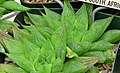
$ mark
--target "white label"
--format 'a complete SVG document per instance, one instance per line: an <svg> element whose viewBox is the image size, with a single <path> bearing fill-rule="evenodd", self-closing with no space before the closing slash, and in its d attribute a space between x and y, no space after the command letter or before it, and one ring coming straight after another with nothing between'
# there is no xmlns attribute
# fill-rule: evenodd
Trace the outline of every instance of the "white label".
<svg viewBox="0 0 120 73"><path fill-rule="evenodd" d="M78 0L81 1L86 2L94 4L103 6L116 9L120 10L120 0Z"/></svg>

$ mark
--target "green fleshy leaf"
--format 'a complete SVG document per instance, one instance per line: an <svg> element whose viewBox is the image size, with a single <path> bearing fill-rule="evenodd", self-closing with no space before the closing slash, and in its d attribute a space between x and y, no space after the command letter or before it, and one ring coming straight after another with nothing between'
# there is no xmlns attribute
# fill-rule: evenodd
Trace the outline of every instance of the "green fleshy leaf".
<svg viewBox="0 0 120 73"><path fill-rule="evenodd" d="M44 64L42 65L39 63L36 65L37 73L51 73L52 64ZM35 73L36 73L36 72L35 71Z"/></svg>
<svg viewBox="0 0 120 73"><path fill-rule="evenodd" d="M50 19L54 19L60 21L61 15L53 11L48 9L49 8L44 7L45 12L47 17L52 18Z"/></svg>
<svg viewBox="0 0 120 73"><path fill-rule="evenodd" d="M80 55L87 52L89 49L89 47L91 43L87 42L80 42L76 44L74 43L72 48L71 48L73 52L78 53L76 54Z"/></svg>
<svg viewBox="0 0 120 73"><path fill-rule="evenodd" d="M81 40L83 36L83 33L77 30L72 31L68 30L66 31L68 31L67 36L67 43L68 47L72 48L71 49L75 47L76 44L74 43L79 43Z"/></svg>
<svg viewBox="0 0 120 73"><path fill-rule="evenodd" d="M107 50L103 52L106 58L106 62L110 62L111 64L113 62L115 58L115 54L113 49L109 49L111 50Z"/></svg>
<svg viewBox="0 0 120 73"><path fill-rule="evenodd" d="M63 71L61 72L66 73L83 73L87 70L87 66L86 66L82 63L76 58L75 59L71 59L65 62L63 69Z"/></svg>
<svg viewBox="0 0 120 73"><path fill-rule="evenodd" d="M66 57L69 58L77 57L79 56L68 47L67 48L67 52Z"/></svg>
<svg viewBox="0 0 120 73"><path fill-rule="evenodd" d="M97 63L104 63L106 59L106 58L103 52L99 51L91 51L93 52L88 52L82 55L83 56L87 56L94 57L98 57L99 58L99 62Z"/></svg>
<svg viewBox="0 0 120 73"><path fill-rule="evenodd" d="M9 64L0 64L0 73L28 73L22 69L21 68L16 66L17 65Z"/></svg>
<svg viewBox="0 0 120 73"><path fill-rule="evenodd" d="M42 53L40 54L44 56L46 62L49 63L49 64L54 62L56 57L55 50L50 40L49 40L42 46L41 51L40 53Z"/></svg>
<svg viewBox="0 0 120 73"><path fill-rule="evenodd" d="M59 58L64 62L65 61L66 51L67 50L66 47L65 41L64 43L62 36L64 36L60 34L59 36L59 33L55 33L57 32L53 33L52 37L51 38L52 43L55 49L55 51L57 58Z"/></svg>
<svg viewBox="0 0 120 73"><path fill-rule="evenodd" d="M43 14L42 14L45 19L46 19L49 24L48 26L54 30L55 30L60 27L61 23L60 20L54 19L56 18L51 18L52 15L50 16Z"/></svg>
<svg viewBox="0 0 120 73"><path fill-rule="evenodd" d="M7 1L3 3L0 5L0 6L6 9L11 10L26 11L31 10L29 9L31 8L25 7L14 1Z"/></svg>
<svg viewBox="0 0 120 73"><path fill-rule="evenodd" d="M67 50L66 47L67 36L67 32L66 25L62 26L59 28L54 32L53 33L51 37L51 40L53 45L55 49L55 51L57 58L59 58L64 62L65 61L66 51Z"/></svg>
<svg viewBox="0 0 120 73"><path fill-rule="evenodd" d="M92 4L86 3L85 6L86 4L86 8L88 15L88 21L90 27L92 22L93 22L92 19L93 5Z"/></svg>
<svg viewBox="0 0 120 73"><path fill-rule="evenodd" d="M58 58L53 62L52 73L57 73L62 71L63 67L63 61L59 58Z"/></svg>
<svg viewBox="0 0 120 73"><path fill-rule="evenodd" d="M38 30L46 39L50 39L53 32L53 30L52 29L47 27L43 27L39 28L38 26L38 28L36 27Z"/></svg>
<svg viewBox="0 0 120 73"><path fill-rule="evenodd" d="M19 29L17 26L13 25L12 24L13 36L14 34L14 39L20 39L24 37L25 38L29 40L33 39L32 38L32 35L31 37L30 32L24 29L24 30Z"/></svg>
<svg viewBox="0 0 120 73"><path fill-rule="evenodd" d="M6 10L5 8L0 7L0 17L2 17L2 16Z"/></svg>
<svg viewBox="0 0 120 73"><path fill-rule="evenodd" d="M1 53L5 54L8 49L7 49L5 44L3 40L4 38L8 38L11 39L13 37L8 34L4 33L1 31L0 32L0 53Z"/></svg>
<svg viewBox="0 0 120 73"><path fill-rule="evenodd" d="M20 67L26 71L28 72L33 71L35 70L34 65L27 59L26 58L24 55L20 54L8 54L7 56L13 61Z"/></svg>
<svg viewBox="0 0 120 73"><path fill-rule="evenodd" d="M99 71L97 67L93 66L90 70L85 73L99 73Z"/></svg>
<svg viewBox="0 0 120 73"><path fill-rule="evenodd" d="M64 0L64 3L68 6L71 11L75 13L74 9L71 4L69 0Z"/></svg>
<svg viewBox="0 0 120 73"><path fill-rule="evenodd" d="M61 20L63 23L63 24L67 24L65 23L69 24L69 27L72 28L73 28L73 24L75 20L75 16L74 11L69 7L72 7L68 5L71 5L67 3L69 2L64 2L64 8L62 13Z"/></svg>
<svg viewBox="0 0 120 73"><path fill-rule="evenodd" d="M3 41L5 42L8 49L8 52L11 54L7 54L8 57L18 65L22 68L29 72L32 71L36 70L35 69L34 64L36 64L36 60L39 56L39 54L40 48L31 42L27 40L24 38L23 38L19 40L11 40L13 39L9 40L11 39L7 40L9 39Z"/></svg>
<svg viewBox="0 0 120 73"><path fill-rule="evenodd" d="M74 43L76 43L80 42L83 36L83 32L82 32L75 30L76 31L71 31L71 35L72 33Z"/></svg>
<svg viewBox="0 0 120 73"><path fill-rule="evenodd" d="M115 43L119 41L120 41L120 30L110 30L106 32L105 32L100 39L101 40L105 40L111 43Z"/></svg>
<svg viewBox="0 0 120 73"><path fill-rule="evenodd" d="M100 37L104 32L111 22L113 18L114 17L110 17L108 18L103 19L99 20L98 20L94 22L93 23L89 30L85 33L82 39L82 41L94 42L95 41L99 39L97 38L101 38Z"/></svg>
<svg viewBox="0 0 120 73"><path fill-rule="evenodd" d="M20 43L20 41L14 40L13 39L5 38L3 39L4 42L8 52L12 54L16 54L16 53L22 53L22 50L21 49L22 46L21 46L22 44ZM17 43L19 43L17 44ZM12 44L11 44L12 43ZM21 47L20 46L21 46ZM13 49L14 48L14 49Z"/></svg>
<svg viewBox="0 0 120 73"><path fill-rule="evenodd" d="M67 25L64 25L60 27L55 31L53 32L52 37L51 37L53 41L56 41L58 39L59 41L59 39L63 42L64 42L65 45L67 43L68 35L67 36L68 32Z"/></svg>
<svg viewBox="0 0 120 73"><path fill-rule="evenodd" d="M48 26L48 24L45 18L39 15L35 14L27 13L28 16L32 22L32 24L33 22L36 27L41 27Z"/></svg>
<svg viewBox="0 0 120 73"><path fill-rule="evenodd" d="M86 8L86 4L84 3L81 8L77 11L75 15L76 15L76 19L74 24L76 29L82 31L82 32L86 32L88 29L88 14Z"/></svg>
<svg viewBox="0 0 120 73"><path fill-rule="evenodd" d="M10 31L6 29L9 28L11 28L13 23L14 25L18 26L18 24L14 22L2 20L0 20L0 30L4 32Z"/></svg>
<svg viewBox="0 0 120 73"><path fill-rule="evenodd" d="M100 41L99 41L92 43L91 47L90 47L89 51L104 51L110 49L112 49L114 45L115 44L112 44L106 41L102 40Z"/></svg>
<svg viewBox="0 0 120 73"><path fill-rule="evenodd" d="M78 57L79 61L86 66L87 66L88 70L92 67L93 67L93 65L97 63L99 60L99 58L97 57Z"/></svg>
<svg viewBox="0 0 120 73"><path fill-rule="evenodd" d="M26 16L24 16L24 20L26 24L32 25L32 23L30 19Z"/></svg>
<svg viewBox="0 0 120 73"><path fill-rule="evenodd" d="M4 47L0 44L0 53L5 53L5 51Z"/></svg>
<svg viewBox="0 0 120 73"><path fill-rule="evenodd" d="M42 47L42 46L46 41L45 37L35 28L37 27L31 26L31 31L30 29L32 36L32 40L31 41L40 47Z"/></svg>

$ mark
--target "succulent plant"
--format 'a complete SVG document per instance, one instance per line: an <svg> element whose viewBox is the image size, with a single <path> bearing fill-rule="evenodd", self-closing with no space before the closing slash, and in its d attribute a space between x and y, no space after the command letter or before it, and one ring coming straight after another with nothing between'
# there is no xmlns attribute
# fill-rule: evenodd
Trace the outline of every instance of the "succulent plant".
<svg viewBox="0 0 120 73"><path fill-rule="evenodd" d="M63 11L61 15L44 7L45 13L47 14L45 14L41 12L42 15L32 14L28 12L27 13L28 17L25 16L25 22L30 25L28 26L21 24L24 29L19 29L16 25L12 25L13 35L12 39L10 36L8 39L7 35L1 32L0 34L1 38L1 44L4 48L2 48L1 49L1 53L3 53L7 55L14 63L26 73L84 73L90 70L89 72L97 72L97 70L95 66L94 68L94 64L99 63L112 62L114 58L115 55L113 50L111 50L113 47L115 42L120 40L119 38L118 40L119 33L120 30L115 30L119 32L112 32L116 35L115 37L111 35L110 37L105 37L112 33L110 31L105 32L106 28L108 27L111 22L114 16L106 18L105 19L97 20L93 22L90 20L91 16L92 5L84 3L80 9L76 12L74 10L68 1L65 1ZM8 52L3 51L5 47L6 51ZM6 72L8 72L7 69Z"/></svg>

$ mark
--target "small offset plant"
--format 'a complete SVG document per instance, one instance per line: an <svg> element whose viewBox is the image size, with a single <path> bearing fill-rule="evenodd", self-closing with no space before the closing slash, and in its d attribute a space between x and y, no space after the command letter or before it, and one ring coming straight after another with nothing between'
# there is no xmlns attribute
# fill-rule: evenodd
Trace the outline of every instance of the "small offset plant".
<svg viewBox="0 0 120 73"><path fill-rule="evenodd" d="M69 2L65 1L63 11L61 15L50 10L45 7L44 8L46 14L45 14L41 12L42 15L32 14L27 12L28 17L25 16L25 20L26 24L30 24L30 26L26 26L23 24L21 24L24 29L20 29L15 25L12 24L13 36L12 38L10 35L0 32L1 40L1 49L0 51L6 55L12 60L14 64L10 65L1 65L0 70L1 73L7 73L5 72L12 73L97 73L99 72L95 64L101 64L107 62L113 62L115 55L113 50L114 44L120 40L120 30L109 30L105 32L106 29L112 21L113 17L114 16L92 22L91 19L92 5L84 3L80 9L76 12L74 10L70 4ZM4 51L6 50L7 52Z"/></svg>

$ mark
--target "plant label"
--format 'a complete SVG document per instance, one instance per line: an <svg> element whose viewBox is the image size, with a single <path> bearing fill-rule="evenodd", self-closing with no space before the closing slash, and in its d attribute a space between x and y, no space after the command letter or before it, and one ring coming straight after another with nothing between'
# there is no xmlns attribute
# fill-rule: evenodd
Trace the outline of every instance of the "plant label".
<svg viewBox="0 0 120 73"><path fill-rule="evenodd" d="M107 7L120 10L120 0L78 0L81 1L89 3L98 5Z"/></svg>

